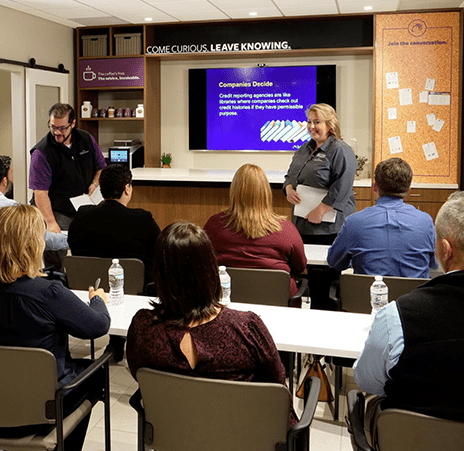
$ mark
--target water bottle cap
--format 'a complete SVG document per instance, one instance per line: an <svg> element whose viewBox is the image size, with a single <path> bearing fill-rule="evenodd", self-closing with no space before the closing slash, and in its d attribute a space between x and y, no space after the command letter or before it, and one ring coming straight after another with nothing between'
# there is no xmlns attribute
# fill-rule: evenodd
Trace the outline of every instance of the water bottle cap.
<svg viewBox="0 0 464 451"><path fill-rule="evenodd" d="M219 271L221 272L226 271L226 266L222 265L220 266L219 267Z"/></svg>
<svg viewBox="0 0 464 451"><path fill-rule="evenodd" d="M375 275L375 280L377 281L381 281L383 280L383 276L377 275L376 277Z"/></svg>
<svg viewBox="0 0 464 451"><path fill-rule="evenodd" d="M114 259L113 258L112 263L115 264L119 263L119 259Z"/></svg>

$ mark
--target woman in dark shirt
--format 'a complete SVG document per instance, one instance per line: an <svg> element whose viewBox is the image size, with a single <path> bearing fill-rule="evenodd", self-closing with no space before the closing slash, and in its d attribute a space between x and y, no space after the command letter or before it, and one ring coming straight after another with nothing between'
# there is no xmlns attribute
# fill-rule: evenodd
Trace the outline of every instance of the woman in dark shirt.
<svg viewBox="0 0 464 451"><path fill-rule="evenodd" d="M159 293L159 302L152 302L153 310L143 309L135 315L128 331L127 348L127 359L131 373L135 378L138 368L145 367L186 375L231 380L285 383L285 372L272 337L261 319L253 312L241 312L220 306L221 288L217 263L212 245L205 232L197 225L186 222L179 222L170 225L162 231L156 245L154 264L154 279ZM290 427L298 420L292 408L289 421Z"/></svg>
<svg viewBox="0 0 464 451"><path fill-rule="evenodd" d="M297 185L305 185L315 188L327 190L321 202L303 218L294 216L293 221L301 235L305 244L332 244L343 224L346 216L355 212L355 205L353 185L357 165L355 155L349 145L342 140L337 114L333 108L326 104L313 104L308 111L308 129L312 139L299 148L293 158L285 178L283 189L288 201L295 206L302 200L297 190ZM324 214L336 210L335 222L324 222L322 218Z"/></svg>
<svg viewBox="0 0 464 451"><path fill-rule="evenodd" d="M103 290L89 289L90 305L86 304L58 281L50 281L42 277L42 257L45 246L44 237L45 230L43 217L37 208L29 205L17 205L0 209L0 345L5 346L33 347L47 349L56 357L58 385L61 386L69 382L90 364L90 360L73 360L66 348L66 334L85 339L100 337L108 332L110 319L106 306L106 296ZM78 450L82 448L90 414L65 441L65 450ZM91 386L87 385L73 393L73 400L65 396L65 415L82 401ZM21 436L35 431L22 428L2 428L2 435Z"/></svg>

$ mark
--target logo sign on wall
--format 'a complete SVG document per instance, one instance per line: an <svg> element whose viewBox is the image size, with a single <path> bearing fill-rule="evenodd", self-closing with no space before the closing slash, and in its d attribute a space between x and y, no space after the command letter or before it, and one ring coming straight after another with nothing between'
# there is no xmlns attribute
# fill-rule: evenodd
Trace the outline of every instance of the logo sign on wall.
<svg viewBox="0 0 464 451"><path fill-rule="evenodd" d="M105 59L95 59L81 60L79 66L79 84L80 88L104 87L131 87L144 85L144 66L143 57L139 58Z"/></svg>

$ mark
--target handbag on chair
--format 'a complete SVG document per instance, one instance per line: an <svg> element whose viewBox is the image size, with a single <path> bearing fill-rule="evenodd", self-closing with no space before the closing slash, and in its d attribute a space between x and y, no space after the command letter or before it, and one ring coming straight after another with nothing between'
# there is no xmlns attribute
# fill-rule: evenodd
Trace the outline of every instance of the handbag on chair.
<svg viewBox="0 0 464 451"><path fill-rule="evenodd" d="M319 401L324 402L331 402L334 400L329 381L325 372L318 358L314 358L307 371L300 386L297 391L296 396L300 398L304 399L304 386L306 379L314 376L321 380L321 387L319 397Z"/></svg>

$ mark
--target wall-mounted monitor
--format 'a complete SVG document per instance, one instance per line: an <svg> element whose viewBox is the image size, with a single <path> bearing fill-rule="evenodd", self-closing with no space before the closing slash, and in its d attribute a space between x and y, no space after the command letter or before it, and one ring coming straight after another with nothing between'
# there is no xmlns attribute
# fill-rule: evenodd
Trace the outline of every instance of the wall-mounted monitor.
<svg viewBox="0 0 464 451"><path fill-rule="evenodd" d="M336 65L319 65L317 66L292 66L196 69L189 69L189 150L224 151L294 151L310 138L306 126L306 111L313 103L327 103L336 108Z"/></svg>

